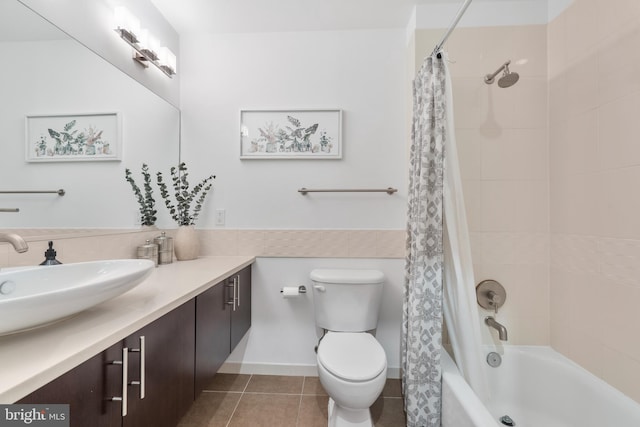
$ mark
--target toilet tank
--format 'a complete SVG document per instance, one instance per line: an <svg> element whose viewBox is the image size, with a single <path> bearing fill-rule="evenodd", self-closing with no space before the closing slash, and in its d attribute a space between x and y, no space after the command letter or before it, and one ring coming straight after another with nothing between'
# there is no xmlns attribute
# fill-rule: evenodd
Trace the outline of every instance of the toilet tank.
<svg viewBox="0 0 640 427"><path fill-rule="evenodd" d="M384 274L377 270L333 269L314 269L310 274L312 284L316 324L318 327L332 331L347 332L360 332L375 329L377 324L384 280Z"/></svg>

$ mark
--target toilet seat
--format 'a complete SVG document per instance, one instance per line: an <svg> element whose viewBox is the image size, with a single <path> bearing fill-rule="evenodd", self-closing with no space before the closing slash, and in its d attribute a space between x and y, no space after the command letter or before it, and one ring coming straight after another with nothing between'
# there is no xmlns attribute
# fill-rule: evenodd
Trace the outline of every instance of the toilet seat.
<svg viewBox="0 0 640 427"><path fill-rule="evenodd" d="M333 332L328 332L322 340L318 348L317 356L318 362L328 371L337 377L347 381L359 382L371 380L381 374L386 368L386 355L380 343L369 333Z"/></svg>

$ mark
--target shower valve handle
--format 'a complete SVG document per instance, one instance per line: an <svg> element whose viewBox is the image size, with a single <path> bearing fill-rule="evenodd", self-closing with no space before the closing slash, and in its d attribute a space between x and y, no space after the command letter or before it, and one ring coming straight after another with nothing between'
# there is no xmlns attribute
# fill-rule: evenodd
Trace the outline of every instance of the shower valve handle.
<svg viewBox="0 0 640 427"><path fill-rule="evenodd" d="M487 310L492 310L496 314L498 313L498 309L503 306L506 301L507 297L505 289L501 284L494 280L489 279L481 282L476 286L477 303L483 308Z"/></svg>
<svg viewBox="0 0 640 427"><path fill-rule="evenodd" d="M496 315L498 313L498 309L500 306L502 302L500 295L493 291L489 291L487 295L488 297L489 303L494 309Z"/></svg>

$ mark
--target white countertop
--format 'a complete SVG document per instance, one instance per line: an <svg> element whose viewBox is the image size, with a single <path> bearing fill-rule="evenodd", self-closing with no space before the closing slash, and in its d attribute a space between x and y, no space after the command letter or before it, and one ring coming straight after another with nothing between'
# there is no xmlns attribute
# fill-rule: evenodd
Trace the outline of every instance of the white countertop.
<svg viewBox="0 0 640 427"><path fill-rule="evenodd" d="M207 257L158 266L144 282L126 293L70 318L48 326L16 334L0 337L0 404L13 403L44 385L184 303L190 300L221 280L239 271L254 262L255 258L250 256L226 256L222 257Z"/></svg>

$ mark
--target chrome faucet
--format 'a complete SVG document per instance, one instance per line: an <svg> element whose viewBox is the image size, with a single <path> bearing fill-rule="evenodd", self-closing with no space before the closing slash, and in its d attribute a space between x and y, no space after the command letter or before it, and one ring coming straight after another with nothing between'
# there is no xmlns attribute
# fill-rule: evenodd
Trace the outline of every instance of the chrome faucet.
<svg viewBox="0 0 640 427"><path fill-rule="evenodd" d="M499 335L499 339L502 341L507 341L508 337L507 330L505 326L496 321L494 317L490 316L489 316L485 318L485 324L497 330Z"/></svg>
<svg viewBox="0 0 640 427"><path fill-rule="evenodd" d="M21 253L28 251L28 246L25 240L20 236L14 233L0 233L0 242L6 242L11 243L16 252Z"/></svg>

